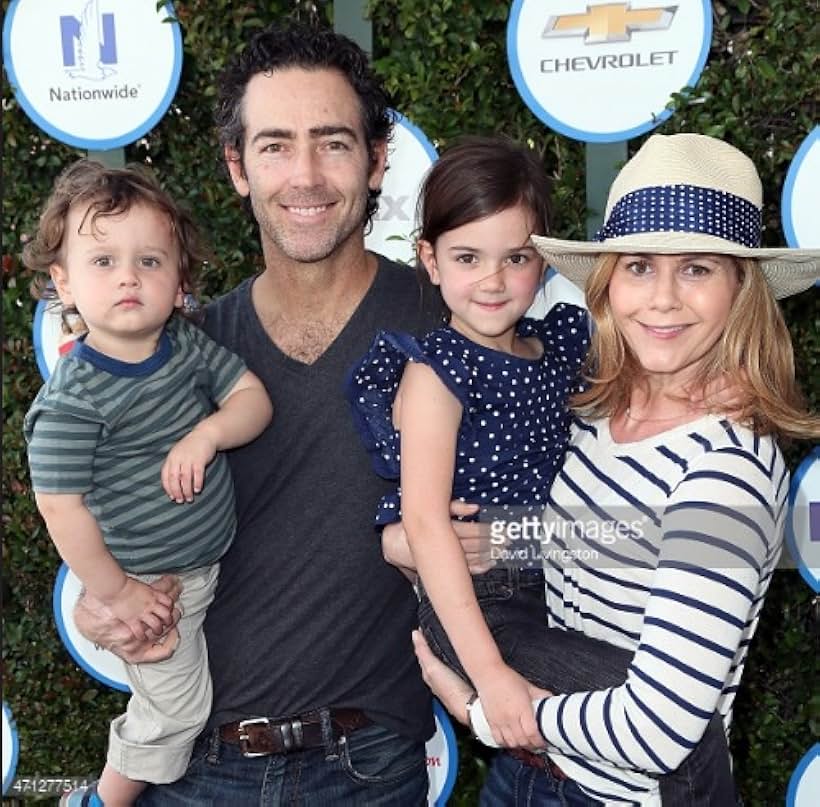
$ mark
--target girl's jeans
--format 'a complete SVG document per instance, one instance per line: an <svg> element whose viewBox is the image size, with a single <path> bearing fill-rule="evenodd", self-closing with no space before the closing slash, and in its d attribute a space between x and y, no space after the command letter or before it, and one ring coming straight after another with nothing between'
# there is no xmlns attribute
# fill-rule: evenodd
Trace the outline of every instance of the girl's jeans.
<svg viewBox="0 0 820 807"><path fill-rule="evenodd" d="M537 686L560 693L603 689L623 684L634 653L576 632L547 627L544 575L542 569L495 568L484 574L473 576L474 589L483 614L506 663ZM677 770L658 778L663 807L725 807L736 803L735 787L722 719L716 714L712 718L702 739ZM426 594L422 590L419 617L421 628L433 652L443 661L463 677L467 678ZM494 765L490 775L491 780L503 774L503 765Z"/></svg>

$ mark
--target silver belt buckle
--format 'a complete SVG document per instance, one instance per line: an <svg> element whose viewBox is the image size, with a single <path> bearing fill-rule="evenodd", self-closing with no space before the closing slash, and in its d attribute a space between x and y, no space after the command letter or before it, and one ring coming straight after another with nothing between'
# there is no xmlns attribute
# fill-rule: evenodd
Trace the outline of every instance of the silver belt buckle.
<svg viewBox="0 0 820 807"><path fill-rule="evenodd" d="M254 752L248 750L249 736L244 727L251 725L270 725L270 720L266 717L258 717L239 721L239 745L240 751L245 758L253 758L271 755L270 752Z"/></svg>

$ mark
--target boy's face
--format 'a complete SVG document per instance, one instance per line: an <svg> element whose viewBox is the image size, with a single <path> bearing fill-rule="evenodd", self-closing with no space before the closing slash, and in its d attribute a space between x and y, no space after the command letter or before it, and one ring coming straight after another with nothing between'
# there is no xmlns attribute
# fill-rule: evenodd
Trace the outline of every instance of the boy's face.
<svg viewBox="0 0 820 807"><path fill-rule="evenodd" d="M106 355L128 362L142 361L153 354L164 326L175 308L181 306L183 297L179 274L179 248L166 215L147 205L135 204L126 212L111 216L99 216L93 226L87 205L72 207L67 217L61 259L51 267L51 276L63 304L75 306L85 321L88 331L87 344Z"/></svg>

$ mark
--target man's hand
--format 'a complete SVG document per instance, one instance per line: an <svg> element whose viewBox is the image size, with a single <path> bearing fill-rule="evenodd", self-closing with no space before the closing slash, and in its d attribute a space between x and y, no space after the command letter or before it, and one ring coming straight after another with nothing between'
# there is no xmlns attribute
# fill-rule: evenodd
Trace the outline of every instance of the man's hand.
<svg viewBox="0 0 820 807"><path fill-rule="evenodd" d="M161 636L174 624L173 615L174 601L164 593L147 584L127 575L124 587L109 604L113 615L127 625L135 638L146 639L149 632L155 636Z"/></svg>
<svg viewBox="0 0 820 807"><path fill-rule="evenodd" d="M176 648L179 637L175 626L181 616L180 608L175 605L172 612L172 623L159 634L149 630L145 632L146 639L138 639L124 622L118 619L111 610L100 601L85 591L74 609L75 624L82 635L99 646L111 651L128 663L147 663L164 660L171 656ZM170 597L172 601L176 602L182 590L182 586L178 576L166 575L151 583L152 587Z"/></svg>
<svg viewBox="0 0 820 807"><path fill-rule="evenodd" d="M484 573L494 567L495 563L490 554L491 546L488 524L474 521L459 521L454 519L475 515L479 510L479 505L454 500L450 504L450 513L453 518L452 527L458 537L465 555L469 571L473 575Z"/></svg>
<svg viewBox="0 0 820 807"><path fill-rule="evenodd" d="M495 565L490 556L491 545L488 532L488 525L476 522L460 521L454 519L473 515L478 512L480 506L455 500L450 503L450 513L453 518L452 525L454 531L459 539L470 573L474 575L486 572ZM382 533L382 549L385 560L403 571L411 580L415 579L416 566L402 522L386 525Z"/></svg>

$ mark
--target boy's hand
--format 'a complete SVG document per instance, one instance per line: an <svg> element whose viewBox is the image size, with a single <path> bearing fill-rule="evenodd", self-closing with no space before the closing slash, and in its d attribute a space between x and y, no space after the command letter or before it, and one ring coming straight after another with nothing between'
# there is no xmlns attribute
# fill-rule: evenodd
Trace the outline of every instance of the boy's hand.
<svg viewBox="0 0 820 807"><path fill-rule="evenodd" d="M141 640L135 637L127 625L115 617L111 608L85 590L76 604L73 614L74 621L81 634L94 643L119 656L128 664L149 663L164 660L172 656L178 641L178 633L174 627L161 634L155 634L151 631L146 631L146 638ZM179 578L173 575L165 575L152 583L152 587L168 595L175 602L183 589ZM173 609L173 618L174 624L181 616L181 611L178 606Z"/></svg>
<svg viewBox="0 0 820 807"><path fill-rule="evenodd" d="M174 617L173 613L174 603L171 597L129 576L125 585L110 605L113 615L126 624L136 638L147 639L146 630L150 630L157 637L173 624Z"/></svg>
<svg viewBox="0 0 820 807"><path fill-rule="evenodd" d="M496 742L503 747L544 748L545 742L539 731L535 720L529 683L522 676L506 665L502 665L484 675L484 686L479 686L477 690L483 706L485 716Z"/></svg>
<svg viewBox="0 0 820 807"><path fill-rule="evenodd" d="M161 471L162 486L169 497L177 503L192 502L195 495L202 490L206 467L215 456L217 448L215 443L204 430L195 428L171 449Z"/></svg>

